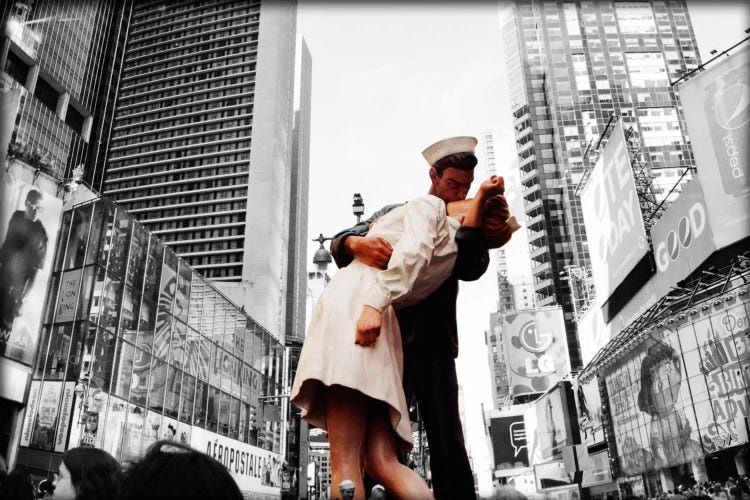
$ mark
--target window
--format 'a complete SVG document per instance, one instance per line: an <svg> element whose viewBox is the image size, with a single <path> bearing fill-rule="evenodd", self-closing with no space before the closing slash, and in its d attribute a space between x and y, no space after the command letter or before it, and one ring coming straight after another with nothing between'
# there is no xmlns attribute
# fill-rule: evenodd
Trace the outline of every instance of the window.
<svg viewBox="0 0 750 500"><path fill-rule="evenodd" d="M629 72L632 87L664 87L669 85L668 77L663 57L661 53L654 52L650 53L626 53L626 61Z"/></svg>
<svg viewBox="0 0 750 500"><path fill-rule="evenodd" d="M615 2L618 25L622 34L632 34L641 35L649 33L656 33L656 26L651 7L647 2Z"/></svg>
<svg viewBox="0 0 750 500"><path fill-rule="evenodd" d="M641 133L641 139L644 146L665 146L678 145L683 143L682 133L675 108L645 108L637 110L638 123Z"/></svg>
<svg viewBox="0 0 750 500"><path fill-rule="evenodd" d="M572 54L573 67L576 83L578 90L590 90L590 85L589 78L585 55L581 54Z"/></svg>

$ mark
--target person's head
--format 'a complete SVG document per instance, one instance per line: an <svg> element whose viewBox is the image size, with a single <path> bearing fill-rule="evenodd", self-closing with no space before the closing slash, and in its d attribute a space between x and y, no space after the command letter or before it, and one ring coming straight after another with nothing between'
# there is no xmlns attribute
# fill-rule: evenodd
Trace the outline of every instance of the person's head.
<svg viewBox="0 0 750 500"><path fill-rule="evenodd" d="M3 480L1 493L3 498L22 500L33 500L35 496L34 487L30 473L23 469L15 468Z"/></svg>
<svg viewBox="0 0 750 500"><path fill-rule="evenodd" d="M652 416L663 416L671 412L678 397L681 380L681 373L680 358L672 347L663 342L657 342L650 346L641 364L641 387L638 398L638 404L640 409Z"/></svg>
<svg viewBox="0 0 750 500"><path fill-rule="evenodd" d="M226 468L215 459L186 445L164 440L153 444L142 459L132 464L125 470L121 500L154 500L166 498L178 498L182 500L242 500L243 496L236 483Z"/></svg>
<svg viewBox="0 0 750 500"><path fill-rule="evenodd" d="M40 192L32 188L28 193L26 197L25 206L26 215L30 220L35 221L38 219L38 215L42 210L41 204L42 196Z"/></svg>
<svg viewBox="0 0 750 500"><path fill-rule="evenodd" d="M465 200L474 178L474 168L478 161L474 153L477 141L474 137L453 137L436 142L424 150L422 154L430 166L429 174L431 182L429 193L438 197L447 203L454 201Z"/></svg>
<svg viewBox="0 0 750 500"><path fill-rule="evenodd" d="M54 498L61 500L105 500L118 498L120 492L122 475L120 464L108 452L96 448L80 447L70 449L63 454L58 477L55 481Z"/></svg>

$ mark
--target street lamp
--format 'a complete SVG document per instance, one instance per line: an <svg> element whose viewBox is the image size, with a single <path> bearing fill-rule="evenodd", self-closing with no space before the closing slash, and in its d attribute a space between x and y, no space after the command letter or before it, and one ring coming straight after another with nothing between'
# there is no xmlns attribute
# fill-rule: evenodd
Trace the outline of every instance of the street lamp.
<svg viewBox="0 0 750 500"><path fill-rule="evenodd" d="M361 217L364 213L365 208L363 198L360 193L354 193L353 198L352 212L357 217L357 223L360 223Z"/></svg>
<svg viewBox="0 0 750 500"><path fill-rule="evenodd" d="M324 237L321 232L318 238L312 240L320 243L320 247L315 253L313 258L313 262L315 265L317 270L322 273L326 271L327 267L333 260L331 255L329 251L325 249L323 242L333 239L330 237Z"/></svg>

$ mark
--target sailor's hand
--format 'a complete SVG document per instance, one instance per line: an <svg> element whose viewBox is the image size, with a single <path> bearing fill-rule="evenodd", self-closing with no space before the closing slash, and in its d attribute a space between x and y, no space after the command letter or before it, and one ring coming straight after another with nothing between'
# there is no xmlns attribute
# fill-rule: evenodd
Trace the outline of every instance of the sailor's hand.
<svg viewBox="0 0 750 500"><path fill-rule="evenodd" d="M374 344L380 334L382 322L382 313L376 309L369 306L365 305L357 322L355 340L355 344L365 347Z"/></svg>
<svg viewBox="0 0 750 500"><path fill-rule="evenodd" d="M392 252L392 246L384 239L380 237L370 237L350 236L345 239L345 249L356 259L371 267L383 270L386 269Z"/></svg>
<svg viewBox="0 0 750 500"><path fill-rule="evenodd" d="M481 184L476 197L483 201L494 195L500 195L504 193L504 180L502 176L493 176Z"/></svg>

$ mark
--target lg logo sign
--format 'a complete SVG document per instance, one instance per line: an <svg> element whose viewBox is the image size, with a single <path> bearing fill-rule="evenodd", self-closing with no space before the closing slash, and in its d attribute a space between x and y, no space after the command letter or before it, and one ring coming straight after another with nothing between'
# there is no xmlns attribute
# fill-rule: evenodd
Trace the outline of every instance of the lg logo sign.
<svg viewBox="0 0 750 500"><path fill-rule="evenodd" d="M552 345L554 338L552 334L545 332L540 332L537 328L536 322L532 320L522 326L519 333L519 339L522 347L527 351L538 356L526 358L524 363L527 376L533 376L555 372L556 368L554 358L548 354L542 354Z"/></svg>
<svg viewBox="0 0 750 500"><path fill-rule="evenodd" d="M521 344L528 352L535 353L541 353L547 350L552 343L553 337L549 333L539 332L536 325L536 322L532 320L523 325L519 334Z"/></svg>
<svg viewBox="0 0 750 500"><path fill-rule="evenodd" d="M702 234L706 227L706 213L705 208L700 202L697 202L688 210L688 214L680 219L677 228L668 232L664 241L655 242L655 258L657 267L660 272L666 272L672 262L676 261L679 257L682 249L688 249L695 240Z"/></svg>

